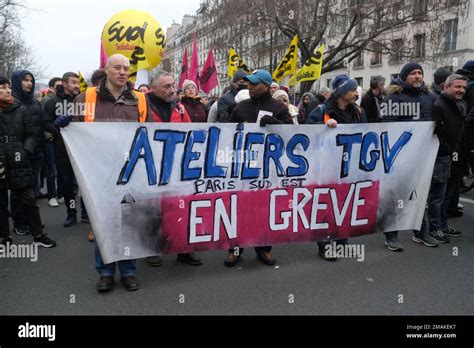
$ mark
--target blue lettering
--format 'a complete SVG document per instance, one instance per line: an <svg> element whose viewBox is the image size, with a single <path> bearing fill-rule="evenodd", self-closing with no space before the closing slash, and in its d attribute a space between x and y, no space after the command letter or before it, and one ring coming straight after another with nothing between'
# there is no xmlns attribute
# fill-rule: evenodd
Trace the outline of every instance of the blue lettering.
<svg viewBox="0 0 474 348"><path fill-rule="evenodd" d="M374 150L370 151L370 161L367 161L367 154L370 146L373 145L375 146L375 149L378 149L379 145L377 133L373 132L368 132L370 133L365 134L362 141L361 151L359 165L359 169L369 172L374 170L377 162L380 157L380 150Z"/></svg>
<svg viewBox="0 0 474 348"><path fill-rule="evenodd" d="M137 129L129 154L129 158L124 165L118 178L117 185L124 185L128 183L132 174L136 164L139 159L144 159L145 161L149 185L156 185L157 178L156 171L153 158L153 154L151 148L148 138L148 133L146 127L141 127Z"/></svg>
<svg viewBox="0 0 474 348"><path fill-rule="evenodd" d="M352 149L352 144L360 144L362 141L362 136L361 132L356 134L337 134L336 139L337 146L343 146L343 154L341 164L341 168L340 177L342 178L348 176Z"/></svg>
<svg viewBox="0 0 474 348"><path fill-rule="evenodd" d="M397 156L403 147L407 144L410 139L412 135L410 132L405 131L399 138L392 148L390 149L388 135L386 131L381 134L382 150L382 155L384 166L385 173L389 172Z"/></svg>
<svg viewBox="0 0 474 348"><path fill-rule="evenodd" d="M247 133L246 137L244 149L245 160L243 165L241 179L255 179L259 177L261 168L250 168L250 160L257 160L258 156L258 151L253 152L251 147L255 144L264 144L264 133Z"/></svg>
<svg viewBox="0 0 474 348"><path fill-rule="evenodd" d="M207 135L207 131L189 131L188 134L183 155L182 164L181 181L194 180L198 180L201 176L202 168L198 167L190 168L191 161L199 160L201 153L193 151L193 147L195 143L205 143Z"/></svg>
<svg viewBox="0 0 474 348"><path fill-rule="evenodd" d="M271 158L275 165L277 171L277 175L280 177L285 175L284 169L280 162L280 158L282 157L284 152L285 146L283 139L279 135L273 134L268 134L266 138L265 144L263 164L264 178L269 178L270 160Z"/></svg>
<svg viewBox="0 0 474 348"><path fill-rule="evenodd" d="M185 139L185 132L173 131L165 130L161 131L157 130L154 135L154 141L163 141L163 152L159 185L167 185L171 177L173 166L175 154L176 146L179 143L183 143Z"/></svg>
<svg viewBox="0 0 474 348"><path fill-rule="evenodd" d="M242 131L240 131L234 134L234 157L232 165L232 178L238 178L241 169L242 159L242 148L244 139L244 135Z"/></svg>
<svg viewBox="0 0 474 348"><path fill-rule="evenodd" d="M304 176L308 171L309 165L307 159L303 156L294 154L294 150L299 143L303 148L304 152L309 148L310 142L309 138L303 134L295 134L290 140L287 145L286 153L289 160L293 163L299 167L293 167L289 166L287 169L287 177L300 176Z"/></svg>
<svg viewBox="0 0 474 348"><path fill-rule="evenodd" d="M205 178L214 177L218 177L225 178L227 173L227 167L217 166L216 163L216 158L218 149L218 145L220 136L220 129L216 127L209 127L209 134L207 150L206 154Z"/></svg>

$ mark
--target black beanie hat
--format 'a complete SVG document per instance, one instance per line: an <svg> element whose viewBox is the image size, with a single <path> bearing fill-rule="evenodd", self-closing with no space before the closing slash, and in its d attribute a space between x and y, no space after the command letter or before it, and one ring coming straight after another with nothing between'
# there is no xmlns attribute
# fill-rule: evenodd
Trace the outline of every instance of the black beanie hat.
<svg viewBox="0 0 474 348"><path fill-rule="evenodd" d="M404 65L400 72L400 79L404 81L405 81L409 74L414 70L421 70L424 74L423 69L420 64L413 62L412 62Z"/></svg>
<svg viewBox="0 0 474 348"><path fill-rule="evenodd" d="M10 81L6 78L5 77L1 77L0 75L0 85L8 84L11 85Z"/></svg>
<svg viewBox="0 0 474 348"><path fill-rule="evenodd" d="M452 73L447 69L443 67L441 67L436 70L434 74L434 81L436 85L440 85L442 83L446 81L447 77L451 75Z"/></svg>
<svg viewBox="0 0 474 348"><path fill-rule="evenodd" d="M240 69L236 71L233 77L232 82L235 83L240 80L244 78L248 74L243 70Z"/></svg>

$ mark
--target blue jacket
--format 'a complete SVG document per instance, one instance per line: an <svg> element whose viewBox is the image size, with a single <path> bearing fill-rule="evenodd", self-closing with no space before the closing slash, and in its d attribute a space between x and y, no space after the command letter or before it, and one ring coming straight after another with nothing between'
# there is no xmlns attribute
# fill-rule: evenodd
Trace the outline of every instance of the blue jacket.
<svg viewBox="0 0 474 348"><path fill-rule="evenodd" d="M324 114L327 113L331 118L336 120L340 124L367 123L367 119L365 113L355 104L349 105L346 110L342 110L338 108L336 99L332 95L327 101L322 104L318 106L311 112L306 120L306 124L324 124Z"/></svg>
<svg viewBox="0 0 474 348"><path fill-rule="evenodd" d="M419 88L414 88L406 84L405 82L398 78L398 79L393 80L387 91L388 95L387 97L381 105L382 122L417 121L431 121L433 105L437 98L424 84Z"/></svg>

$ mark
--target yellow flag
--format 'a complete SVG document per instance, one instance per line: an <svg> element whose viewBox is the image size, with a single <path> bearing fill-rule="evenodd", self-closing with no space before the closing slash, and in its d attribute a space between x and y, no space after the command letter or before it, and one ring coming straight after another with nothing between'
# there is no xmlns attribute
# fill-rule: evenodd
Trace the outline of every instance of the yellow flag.
<svg viewBox="0 0 474 348"><path fill-rule="evenodd" d="M83 76L81 72L79 71L78 73L79 77L80 91L81 93L86 91L86 90L88 87L88 85Z"/></svg>
<svg viewBox="0 0 474 348"><path fill-rule="evenodd" d="M129 80L135 84L136 81L137 72L144 69L150 69L151 65L148 60L146 56L143 41L139 39L138 46L135 46L134 52L130 55L130 61Z"/></svg>
<svg viewBox="0 0 474 348"><path fill-rule="evenodd" d="M229 52L228 69L228 75L231 79L232 78L237 70L241 69L248 73L251 73L251 69L246 65L244 64L242 59L241 58L233 48L231 47Z"/></svg>
<svg viewBox="0 0 474 348"><path fill-rule="evenodd" d="M312 55L305 63L301 69L299 69L297 73L291 78L289 82L290 86L292 86L296 83L306 81L310 81L319 79L321 75L322 66L324 50L324 45L321 45L318 49L314 51Z"/></svg>
<svg viewBox="0 0 474 348"><path fill-rule="evenodd" d="M290 44L289 48L288 48L282 61L279 65L274 71L272 76L274 80L279 81L285 76L289 74L296 74L297 57L298 41L298 37L299 36L295 35Z"/></svg>

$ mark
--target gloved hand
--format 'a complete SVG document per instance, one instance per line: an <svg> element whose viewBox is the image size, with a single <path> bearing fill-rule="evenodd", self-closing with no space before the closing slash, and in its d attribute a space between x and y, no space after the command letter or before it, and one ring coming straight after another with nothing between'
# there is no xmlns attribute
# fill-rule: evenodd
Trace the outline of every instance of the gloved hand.
<svg viewBox="0 0 474 348"><path fill-rule="evenodd" d="M260 126L263 127L268 124L275 124L280 123L275 117L268 115L264 115L260 120Z"/></svg>
<svg viewBox="0 0 474 348"><path fill-rule="evenodd" d="M59 116L54 122L54 126L57 128L63 128L69 125L70 122L72 118L72 116Z"/></svg>

